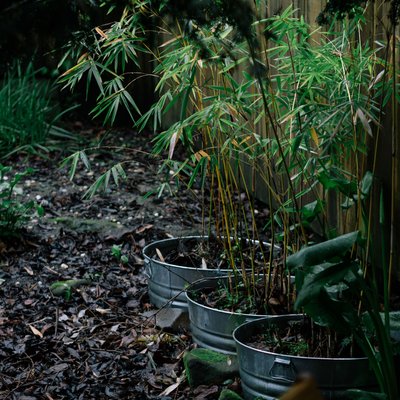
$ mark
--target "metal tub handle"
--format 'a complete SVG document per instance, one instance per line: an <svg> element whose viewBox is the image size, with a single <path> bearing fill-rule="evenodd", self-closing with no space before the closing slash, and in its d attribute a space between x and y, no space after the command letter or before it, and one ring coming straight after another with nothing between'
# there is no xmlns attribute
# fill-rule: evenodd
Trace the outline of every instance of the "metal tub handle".
<svg viewBox="0 0 400 400"><path fill-rule="evenodd" d="M144 273L147 278L151 278L152 273L151 268L151 260L147 258L145 258L144 261Z"/></svg>
<svg viewBox="0 0 400 400"><path fill-rule="evenodd" d="M287 359L276 357L272 366L269 372L269 376L275 379L287 382L293 383L296 379L296 375L297 375L295 367L290 359Z"/></svg>

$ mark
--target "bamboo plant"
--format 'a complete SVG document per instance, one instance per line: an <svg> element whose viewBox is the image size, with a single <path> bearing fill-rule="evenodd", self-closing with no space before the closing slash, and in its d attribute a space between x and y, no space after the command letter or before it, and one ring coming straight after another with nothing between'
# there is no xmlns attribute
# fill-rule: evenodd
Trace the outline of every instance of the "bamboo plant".
<svg viewBox="0 0 400 400"><path fill-rule="evenodd" d="M228 1L209 2L193 7L190 1L185 9L177 8L177 2L143 0L128 4L119 21L110 27L98 27L96 43L60 79L72 88L85 74L96 81L100 93L95 115L104 114L109 122L115 121L119 105L138 111L130 90L125 67L128 62L139 64L138 56L142 51L151 54L155 61L154 75L157 79L158 101L134 123L140 129L151 127L155 132L154 153L165 156L164 168L169 176L163 187L171 182L171 177L190 190L195 188L204 211L204 233L228 239L224 241L226 256L234 274L244 278L250 296L254 295L254 277L263 272L266 282L263 298L267 310L273 293L270 284L279 264L279 277L284 273L286 256L310 244L310 227L324 239L331 239L342 233L360 231L364 245L359 252L352 241L354 256L361 254L360 267L366 283L370 277L373 197L367 200L374 178L376 154L371 167L367 155L376 148L381 130L382 111L391 99L393 103L399 100L398 73L389 57L389 44L365 42L361 37L365 21L364 9L351 7L353 19L334 19L328 30L314 29L291 8L269 17L265 1L239 1L240 7ZM262 240L267 229L271 246L281 244L283 262L278 263L272 250L246 265L239 250L243 238L252 241ZM248 170L258 177L258 185L266 189L269 215L264 227L258 227L254 204L255 182L246 176ZM157 48L145 46L143 19L151 20L165 39ZM385 310L388 306L393 258L388 272L383 266ZM164 118L174 107L179 109L179 115L171 126L163 127ZM82 152L70 157L74 169ZM376 367L383 392L388 387ZM115 179L125 174L121 167L113 172ZM104 176L99 178L91 193L104 183ZM387 395L393 400L395 393L389 391ZM359 294L366 288L360 284Z"/></svg>

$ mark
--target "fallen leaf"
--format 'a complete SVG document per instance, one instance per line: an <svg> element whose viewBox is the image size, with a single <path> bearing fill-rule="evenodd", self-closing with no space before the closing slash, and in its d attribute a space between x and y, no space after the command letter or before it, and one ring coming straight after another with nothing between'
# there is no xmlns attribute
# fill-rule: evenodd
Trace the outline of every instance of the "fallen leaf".
<svg viewBox="0 0 400 400"><path fill-rule="evenodd" d="M61 322L69 320L69 318L65 313L61 313L63 314L59 315L58 321Z"/></svg>
<svg viewBox="0 0 400 400"><path fill-rule="evenodd" d="M49 368L44 372L48 375L49 375L53 374L58 373L68 368L69 365L66 363L61 363L56 365L55 365Z"/></svg>
<svg viewBox="0 0 400 400"><path fill-rule="evenodd" d="M94 310L103 315L105 315L111 313L111 310L109 309L97 308Z"/></svg>
<svg viewBox="0 0 400 400"><path fill-rule="evenodd" d="M80 359L81 358L78 352L74 349L70 347L68 347L67 350L69 354L73 357L77 359Z"/></svg>
<svg viewBox="0 0 400 400"><path fill-rule="evenodd" d="M127 308L136 308L140 305L140 301L136 299L131 299L133 300L128 301L126 305Z"/></svg>
<svg viewBox="0 0 400 400"><path fill-rule="evenodd" d="M217 385L214 385L210 387L208 387L204 385L201 385L197 387L194 392L196 395L194 398L194 400L202 400L207 399L210 395L218 393L219 390Z"/></svg>
<svg viewBox="0 0 400 400"><path fill-rule="evenodd" d="M31 267L29 266L24 266L25 271L31 276L35 275L34 274L34 273Z"/></svg>
<svg viewBox="0 0 400 400"><path fill-rule="evenodd" d="M161 396L167 396L178 388L181 383L185 380L185 375L183 375L177 379L177 382L171 385L164 390L160 395Z"/></svg>
<svg viewBox="0 0 400 400"><path fill-rule="evenodd" d="M47 330L53 327L53 324L46 324L41 330L42 335L44 335Z"/></svg>
<svg viewBox="0 0 400 400"><path fill-rule="evenodd" d="M135 341L135 337L128 335L129 336L124 336L121 340L119 347L123 347L128 346Z"/></svg>
<svg viewBox="0 0 400 400"><path fill-rule="evenodd" d="M277 298L272 298L274 297L270 298L268 301L268 304L272 305L277 306L281 304Z"/></svg>
<svg viewBox="0 0 400 400"><path fill-rule="evenodd" d="M41 338L43 338L43 334L37 329L34 326L30 325L29 326L34 335L39 336Z"/></svg>
<svg viewBox="0 0 400 400"><path fill-rule="evenodd" d="M135 264L140 265L144 265L144 260L140 257L135 254L133 254L133 259L134 257Z"/></svg>
<svg viewBox="0 0 400 400"><path fill-rule="evenodd" d="M137 229L136 232L138 234L145 232L145 231L150 229L153 228L154 225L152 224L146 224L142 226Z"/></svg>
<svg viewBox="0 0 400 400"><path fill-rule="evenodd" d="M156 252L159 258L162 262L165 262L165 260L161 252L158 248L156 248Z"/></svg>

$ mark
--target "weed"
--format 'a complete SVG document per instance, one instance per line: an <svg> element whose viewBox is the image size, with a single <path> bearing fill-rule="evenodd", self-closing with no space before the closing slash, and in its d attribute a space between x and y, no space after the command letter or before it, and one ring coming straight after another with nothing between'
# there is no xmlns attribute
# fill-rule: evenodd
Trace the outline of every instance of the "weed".
<svg viewBox="0 0 400 400"><path fill-rule="evenodd" d="M35 211L41 216L43 213L43 208L35 203L36 202L32 200L25 202L21 202L17 197L17 185L23 177L33 172L33 169L28 169L21 173L16 173L12 176L8 175L11 173L11 167L4 166L0 163L0 237L4 237L17 236L24 223L29 220L32 215Z"/></svg>
<svg viewBox="0 0 400 400"><path fill-rule="evenodd" d="M122 253L122 247L123 246L114 244L111 249L111 253L119 262L123 264L127 264L128 262L129 261L127 256Z"/></svg>

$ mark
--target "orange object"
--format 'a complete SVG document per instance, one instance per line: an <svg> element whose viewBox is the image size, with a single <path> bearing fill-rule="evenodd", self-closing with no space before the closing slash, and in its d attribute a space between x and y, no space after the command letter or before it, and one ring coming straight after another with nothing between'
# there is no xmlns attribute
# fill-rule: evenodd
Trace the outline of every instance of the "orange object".
<svg viewBox="0 0 400 400"><path fill-rule="evenodd" d="M301 378L283 395L278 400L323 400L323 399L314 379L308 376L307 377Z"/></svg>

